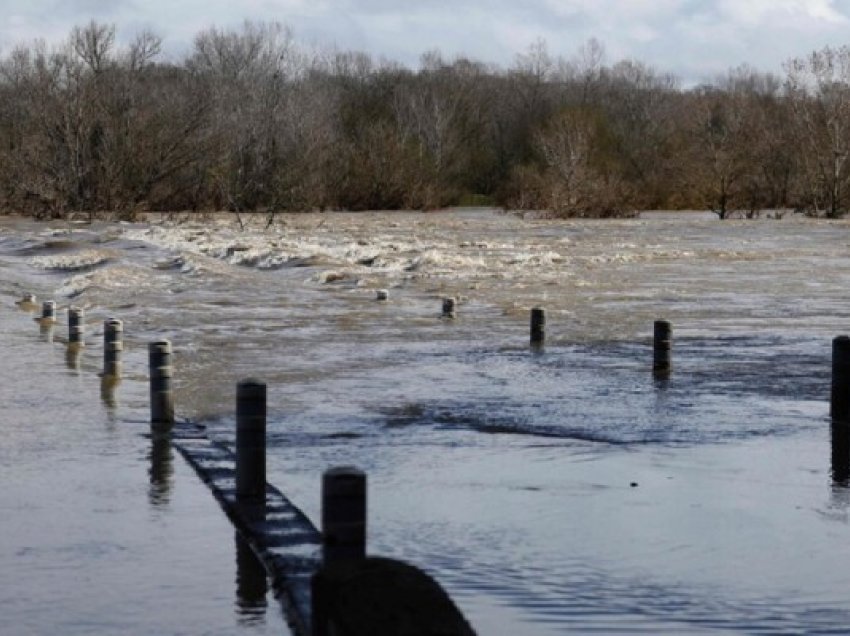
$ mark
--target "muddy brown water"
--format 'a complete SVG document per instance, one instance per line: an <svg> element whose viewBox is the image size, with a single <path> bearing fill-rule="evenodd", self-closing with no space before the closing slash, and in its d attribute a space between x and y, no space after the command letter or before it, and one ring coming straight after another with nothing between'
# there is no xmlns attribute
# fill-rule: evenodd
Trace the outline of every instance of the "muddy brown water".
<svg viewBox="0 0 850 636"><path fill-rule="evenodd" d="M206 225L115 224L66 230L13 219L0 222L0 292L5 303L4 324L36 356L38 329L23 322L12 301L29 291L60 303L86 306L91 326L74 413L81 424L108 411L110 426L129 442L111 450L137 461L144 426L146 342L164 337L174 342L178 412L206 425L215 438L232 442L235 381L253 375L269 384L269 479L312 517L319 519L319 474L330 465L355 464L369 472L369 552L407 560L428 570L446 587L481 634L634 633L840 633L850 618L850 517L844 453L833 453L828 414L830 340L849 330L850 224L803 219L719 222L712 215L659 213L622 221L541 221L481 209L441 212L289 215L265 231L259 218L242 231L227 217ZM89 394L99 359L98 324L112 314L125 320L127 376L111 408ZM668 381L656 381L650 372L652 322L661 317L674 323L674 371ZM16 407L52 422L72 410L38 391ZM547 342L542 352L528 348L528 312L536 304L547 310ZM48 557L17 558L6 551L2 561L35 582ZM91 536L80 562L110 550L109 540ZM90 481L106 479L96 464L76 468L71 455L68 469ZM48 488L50 469L33 460L31 483ZM62 432L29 441L56 455ZM152 604L169 596L143 568ZM444 296L457 297L457 319L440 318ZM213 506L207 492L193 487L188 505ZM192 475L175 460L175 490ZM7 380L22 371L7 360L0 367ZM79 621L71 598L66 621ZM388 289L388 301L375 301L377 289ZM145 556L124 554L128 567ZM9 611L31 611L17 599ZM31 607L48 601L34 592Z"/></svg>

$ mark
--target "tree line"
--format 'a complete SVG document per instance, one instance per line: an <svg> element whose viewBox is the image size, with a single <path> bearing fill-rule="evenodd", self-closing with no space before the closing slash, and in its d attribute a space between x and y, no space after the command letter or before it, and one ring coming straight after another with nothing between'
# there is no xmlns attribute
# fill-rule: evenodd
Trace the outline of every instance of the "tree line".
<svg viewBox="0 0 850 636"><path fill-rule="evenodd" d="M722 219L735 214L754 216L764 209L792 209L830 217L842 216L850 204L850 47L826 48L786 62L784 77L741 66L706 84L683 88L680 79L635 60L606 61L603 45L590 39L571 57L553 57L539 40L507 69L462 57L447 60L438 52L425 53L417 70L358 52L310 49L298 45L285 25L247 22L237 29L210 28L198 34L189 53L176 62L163 57L161 38L148 31L119 47L114 26L93 22L73 29L63 45L50 47L41 41L19 46L0 56L0 210L57 218L72 212L131 219L138 211L260 211L268 213L323 209L432 209L450 205L489 204L566 216L621 216L642 209L713 209Z"/></svg>

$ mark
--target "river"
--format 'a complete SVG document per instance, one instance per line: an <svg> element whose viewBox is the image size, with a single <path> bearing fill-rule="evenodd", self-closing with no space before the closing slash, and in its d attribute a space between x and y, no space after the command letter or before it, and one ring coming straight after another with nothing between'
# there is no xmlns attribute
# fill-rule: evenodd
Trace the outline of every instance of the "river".
<svg viewBox="0 0 850 636"><path fill-rule="evenodd" d="M850 223L787 217L781 220L719 221L712 215L656 213L629 220L555 221L523 218L491 210L469 209L442 212L279 215L270 229L257 216L242 230L231 216L193 220L69 226L8 218L0 222L0 293L11 299L29 291L59 304L84 306L91 325L86 355L97 367L99 323L111 315L125 320L127 377L110 409L118 427L143 406L147 341L169 337L174 345L178 415L205 424L213 437L232 443L235 382L253 376L269 383L269 480L318 521L320 474L331 465L355 464L369 473L369 552L409 560L441 581L480 634L639 633L841 633L850 619L850 497L843 454L833 453L828 412L831 338L850 330ZM661 317L673 322L674 370L668 380L652 377L652 322ZM529 309L545 307L548 333L542 351L528 348ZM441 318L441 298L458 298L456 319ZM388 290L388 301L376 301L378 289Z"/></svg>

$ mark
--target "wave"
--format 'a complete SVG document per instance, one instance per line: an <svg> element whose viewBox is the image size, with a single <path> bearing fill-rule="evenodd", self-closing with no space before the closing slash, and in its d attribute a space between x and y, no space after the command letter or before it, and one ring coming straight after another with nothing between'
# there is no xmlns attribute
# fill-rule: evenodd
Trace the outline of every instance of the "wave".
<svg viewBox="0 0 850 636"><path fill-rule="evenodd" d="M116 254L112 251L92 249L85 249L78 251L64 253L36 256L30 259L30 264L34 267L45 270L71 272L90 270L106 264L115 258Z"/></svg>

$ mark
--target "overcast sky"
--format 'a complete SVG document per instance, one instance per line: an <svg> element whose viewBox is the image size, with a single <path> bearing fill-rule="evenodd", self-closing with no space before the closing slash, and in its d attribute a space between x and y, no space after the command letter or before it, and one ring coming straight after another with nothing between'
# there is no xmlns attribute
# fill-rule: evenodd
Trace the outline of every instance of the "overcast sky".
<svg viewBox="0 0 850 636"><path fill-rule="evenodd" d="M745 62L760 69L780 72L783 60L829 45L850 44L850 0L281 0L0 0L0 51L7 51L16 43L42 37L50 42L63 40L72 26L94 19L115 24L123 41L142 28L151 28L165 39L166 50L175 57L189 49L194 34L209 26L238 26L244 19L281 21L291 27L297 40L305 44L334 45L342 49L364 50L415 66L422 52L439 48L447 58L461 53L479 60L507 66L537 38L545 39L551 54L571 56L581 44L594 36L604 44L608 63L630 56L691 81L700 81Z"/></svg>

